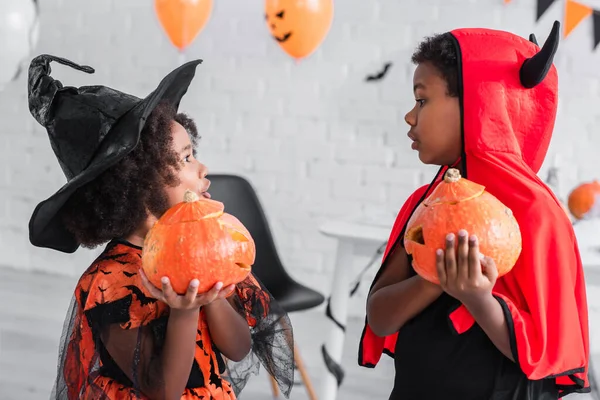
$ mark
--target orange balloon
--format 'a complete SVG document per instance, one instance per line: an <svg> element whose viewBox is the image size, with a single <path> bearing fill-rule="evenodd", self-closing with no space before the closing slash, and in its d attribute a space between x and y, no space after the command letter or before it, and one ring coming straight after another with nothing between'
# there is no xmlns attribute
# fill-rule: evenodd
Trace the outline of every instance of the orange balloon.
<svg viewBox="0 0 600 400"><path fill-rule="evenodd" d="M213 4L213 0L155 0L155 8L159 21L173 45L182 50L192 43L196 37L205 26L212 12Z"/></svg>
<svg viewBox="0 0 600 400"><path fill-rule="evenodd" d="M303 58L311 54L322 43L330 29L333 18L333 0L265 0L265 16L267 25L271 34L285 52L295 59Z"/></svg>

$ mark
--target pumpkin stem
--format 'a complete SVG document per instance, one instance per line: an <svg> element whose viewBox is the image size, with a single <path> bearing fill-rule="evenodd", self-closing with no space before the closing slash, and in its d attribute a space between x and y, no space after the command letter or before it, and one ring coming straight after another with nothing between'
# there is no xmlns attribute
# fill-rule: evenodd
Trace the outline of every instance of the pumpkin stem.
<svg viewBox="0 0 600 400"><path fill-rule="evenodd" d="M184 202L189 203L197 201L200 199L198 195L194 192L188 189L188 190L185 191L184 198Z"/></svg>
<svg viewBox="0 0 600 400"><path fill-rule="evenodd" d="M448 169L445 175L444 180L446 183L452 183L456 182L461 179L460 171L458 169L454 168L449 168L451 169Z"/></svg>

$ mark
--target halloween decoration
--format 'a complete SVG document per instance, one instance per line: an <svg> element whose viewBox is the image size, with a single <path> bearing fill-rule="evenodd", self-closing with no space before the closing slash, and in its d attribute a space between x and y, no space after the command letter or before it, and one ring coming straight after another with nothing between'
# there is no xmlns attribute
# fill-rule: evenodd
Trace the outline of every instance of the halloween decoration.
<svg viewBox="0 0 600 400"><path fill-rule="evenodd" d="M565 1L564 22L564 29L563 34L565 38L569 36L576 27L585 19L591 16L594 10L589 6L581 3L577 1L567 0Z"/></svg>
<svg viewBox="0 0 600 400"><path fill-rule="evenodd" d="M590 17L592 17L593 32L593 50L595 50L600 42L600 9L591 8L585 1L566 0L559 3L564 4L564 21L563 37L566 38L585 20ZM556 0L536 0L536 21L540 20L553 4L558 3ZM505 5L506 4L510 3L510 0L504 0Z"/></svg>
<svg viewBox="0 0 600 400"><path fill-rule="evenodd" d="M536 21L539 21L541 18L550 7L555 1L556 0L537 0L536 5Z"/></svg>
<svg viewBox="0 0 600 400"><path fill-rule="evenodd" d="M581 184L571 191L568 198L568 208L571 214L578 220L596 217L600 215L600 182L596 181Z"/></svg>
<svg viewBox="0 0 600 400"><path fill-rule="evenodd" d="M390 62L386 62L388 63L384 64L383 69L375 74L371 75L368 75L365 80L365 81L369 82L374 81L378 81L383 79L389 70L392 65L392 63Z"/></svg>
<svg viewBox="0 0 600 400"><path fill-rule="evenodd" d="M155 0L155 8L157 15L159 21L173 45L182 51L192 43L205 26L212 12L213 4L213 0Z"/></svg>
<svg viewBox="0 0 600 400"><path fill-rule="evenodd" d="M2 91L6 85L19 77L23 68L24 63L27 62L32 49L36 47L39 37L39 27L38 8L37 1L27 0L0 0L0 47L1 51L0 64L0 91Z"/></svg>
<svg viewBox="0 0 600 400"><path fill-rule="evenodd" d="M265 0L265 17L268 28L272 36L283 50L292 57L296 59L301 59L311 55L323 41L329 31L333 17L333 0Z"/></svg>
<svg viewBox="0 0 600 400"><path fill-rule="evenodd" d="M142 255L142 263L145 273L153 284L160 288L163 275L169 277L173 289L180 294L185 293L191 280L195 278L199 280L198 293L207 292L217 282L223 282L224 286L241 282L248 276L255 259L255 244L249 232L237 218L224 212L224 204L217 201L203 198L188 190L185 194L184 201L169 209L155 224L145 238Z"/></svg>
<svg viewBox="0 0 600 400"><path fill-rule="evenodd" d="M595 9L592 14L593 20L593 33L594 31L593 45L594 51L597 47L599 43L600 45L600 10Z"/></svg>
<svg viewBox="0 0 600 400"><path fill-rule="evenodd" d="M478 237L480 250L483 255L491 257L495 262L501 277L512 269L520 254L522 245L519 226L511 211L495 197L486 191L484 187L461 177L460 172L452 168L446 172L444 179L426 199L417 208L408 223L404 240L405 251L413 257L413 267L418 274L430 282L439 283L435 262L435 250L445 247L445 238L448 233L457 233L461 228Z"/></svg>

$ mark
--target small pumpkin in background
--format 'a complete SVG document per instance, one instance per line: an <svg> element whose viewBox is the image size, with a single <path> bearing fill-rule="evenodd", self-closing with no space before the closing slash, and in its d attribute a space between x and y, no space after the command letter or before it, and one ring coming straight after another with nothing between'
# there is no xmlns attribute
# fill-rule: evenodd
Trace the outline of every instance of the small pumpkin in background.
<svg viewBox="0 0 600 400"><path fill-rule="evenodd" d="M470 235L477 235L481 254L491 257L495 262L500 276L507 274L514 266L521 252L522 242L520 228L511 210L490 193L485 191L485 187L461 177L459 170L452 168L446 172L443 180L417 208L409 220L404 238L404 246L407 253L411 255L413 268L421 277L438 285L439 281L436 265L436 249L445 249L445 239L448 233L455 233L464 228Z"/></svg>
<svg viewBox="0 0 600 400"><path fill-rule="evenodd" d="M582 183L570 192L568 199L568 209L575 219L579 220L594 217L600 214L600 182L596 181Z"/></svg>
<svg viewBox="0 0 600 400"><path fill-rule="evenodd" d="M255 260L255 244L249 232L237 218L225 212L223 203L205 198L201 198L189 189L185 194L184 201L167 210L146 235L142 252L142 263L143 269L149 280L157 287L161 287L161 278L167 275L175 292L179 294L185 293L192 279L199 279L198 294L210 290L217 282L221 282L226 286L243 281L251 273L251 266Z"/></svg>

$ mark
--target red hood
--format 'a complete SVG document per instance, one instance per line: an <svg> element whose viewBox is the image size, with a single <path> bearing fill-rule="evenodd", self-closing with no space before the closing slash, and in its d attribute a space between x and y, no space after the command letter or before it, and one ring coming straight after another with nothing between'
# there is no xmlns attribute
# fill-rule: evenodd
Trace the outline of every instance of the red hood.
<svg viewBox="0 0 600 400"><path fill-rule="evenodd" d="M501 158L514 158L514 161L521 160L535 173L539 171L547 152L555 122L558 98L558 80L556 68L551 63L548 73L539 84L532 88L524 90L520 77L520 70L525 60L532 57L540 52L540 47L530 41L507 32L481 29L458 29L451 32L460 45L463 74L462 85L464 149L468 159L491 151ZM529 79L535 80L534 71L529 71Z"/></svg>

